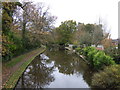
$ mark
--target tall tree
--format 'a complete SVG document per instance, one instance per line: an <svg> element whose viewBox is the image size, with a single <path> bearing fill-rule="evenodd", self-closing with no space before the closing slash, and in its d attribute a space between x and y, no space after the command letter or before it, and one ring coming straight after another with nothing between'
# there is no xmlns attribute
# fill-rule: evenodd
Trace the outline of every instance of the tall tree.
<svg viewBox="0 0 120 90"><path fill-rule="evenodd" d="M49 10L48 6L47 8L42 4L44 3L40 3L36 5L34 3L26 2L25 3L23 7L23 27L22 31L23 39L24 39L26 34L24 33L27 31L29 31L32 37L30 37L35 39L33 39L34 41L32 42L36 41L40 42L44 40L40 40L43 39L45 40L44 37L46 31L50 31L52 27L53 23L56 19L56 17L51 15L48 11Z"/></svg>
<svg viewBox="0 0 120 90"><path fill-rule="evenodd" d="M10 31L11 24L13 21L13 14L15 11L17 7L17 6L21 6L21 3L17 2L2 2L2 30L5 35Z"/></svg>
<svg viewBox="0 0 120 90"><path fill-rule="evenodd" d="M79 23L77 27L77 31L75 33L73 39L73 43L75 40L76 44L82 44L83 46L83 44L87 46L91 45L92 43L92 38L94 30L94 24L86 24L86 25L83 23Z"/></svg>
<svg viewBox="0 0 120 90"><path fill-rule="evenodd" d="M27 43L26 39L27 41L26 33L26 29L27 25L30 21L31 10L34 9L32 4L30 3L32 2L23 2L22 7L23 11L22 15L23 13L23 17L22 20L23 18L22 23L22 37L23 47L26 48L27 48Z"/></svg>
<svg viewBox="0 0 120 90"><path fill-rule="evenodd" d="M99 44L101 44L101 41L106 38L108 37L109 33L104 32L101 24L97 25L98 24L86 24L86 25L81 23L79 25L78 23L77 30L74 35L73 42L76 41L74 42L79 43L83 45L83 44L87 46L91 46L93 44L97 46Z"/></svg>
<svg viewBox="0 0 120 90"><path fill-rule="evenodd" d="M17 26L19 26L19 28L20 28L22 32L21 32L23 44L24 48L28 48L30 43L33 47L36 43L35 42L39 43L39 44L43 42L45 40L46 40L44 36L45 34L46 36L46 32L51 31L51 28L53 28L53 24L56 19L56 17L51 15L49 11L49 8L44 5L43 3L37 3L37 4L30 2L23 2L22 5L22 9L18 8L17 12L15 16L16 18L15 17L15 22L17 22ZM35 43L32 43L33 42Z"/></svg>
<svg viewBox="0 0 120 90"><path fill-rule="evenodd" d="M101 44L101 42L104 38L103 33L102 25L98 25L94 24L94 29L92 39L92 44L96 45L97 46L99 44Z"/></svg>
<svg viewBox="0 0 120 90"><path fill-rule="evenodd" d="M12 55L13 52L16 48L15 42L14 41L14 37L13 39L14 36L12 32L11 31L11 25L13 22L13 14L15 11L17 7L17 6L21 6L21 3L19 2L2 2L2 48L3 46L2 51L2 57L9 59L10 59L11 56L9 55Z"/></svg>
<svg viewBox="0 0 120 90"><path fill-rule="evenodd" d="M73 34L76 30L76 24L77 26L76 21L70 20L62 22L60 26L57 28L56 27L58 34L59 32L59 41L58 39L59 43L59 44L63 44L64 45L68 43L71 43L72 36Z"/></svg>

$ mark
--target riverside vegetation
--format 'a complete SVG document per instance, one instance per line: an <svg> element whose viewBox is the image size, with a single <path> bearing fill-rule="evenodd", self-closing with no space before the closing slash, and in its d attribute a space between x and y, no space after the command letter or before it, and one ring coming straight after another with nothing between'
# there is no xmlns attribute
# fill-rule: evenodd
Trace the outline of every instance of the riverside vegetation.
<svg viewBox="0 0 120 90"><path fill-rule="evenodd" d="M2 45L0 47L2 55L3 69L5 64L8 68L9 66L14 67L16 63L20 64L22 60L20 59L27 60L29 59L24 56L31 51L33 51L36 49L41 48L42 44L44 46L54 47L64 50L66 46L70 44L74 45L74 49L81 55L85 56L85 59L89 64L92 69L95 70L96 74L94 74L92 80L92 84L94 87L109 88L120 88L120 70L119 66L120 62L120 44L113 44L112 41L110 33L108 33L105 27L99 19L99 23L91 24L90 23L86 24L78 22L74 20L66 20L62 22L61 23L58 27L55 27L54 24L57 18L56 16L52 15L49 11L49 7L46 7L43 3L39 3L37 4L33 2L0 2L0 5L2 5L2 11L0 15L0 17L2 16L0 23L2 23L2 33L0 41ZM95 48L99 45L103 45L104 49L105 50L97 50L93 47L90 46L95 45ZM16 59L12 59L20 56L23 55L23 57L18 58ZM22 67L27 67L28 64L24 64L26 65ZM18 76L22 75L20 73ZM26 63L25 61L22 62ZM4 69L3 72L5 71ZM4 77L4 72L3 75ZM9 81L12 82L14 81Z"/></svg>
<svg viewBox="0 0 120 90"><path fill-rule="evenodd" d="M119 89L120 87L120 65L116 63L115 62L113 58L105 54L105 52L98 50L97 50L93 47L84 47L86 48L81 49L83 48L77 48L75 49L77 53L78 51L79 55L84 55L85 57L85 59L90 65L94 70L97 70L97 73L94 74L92 78L92 86L98 88L104 88L109 89L107 88L112 89L114 88Z"/></svg>

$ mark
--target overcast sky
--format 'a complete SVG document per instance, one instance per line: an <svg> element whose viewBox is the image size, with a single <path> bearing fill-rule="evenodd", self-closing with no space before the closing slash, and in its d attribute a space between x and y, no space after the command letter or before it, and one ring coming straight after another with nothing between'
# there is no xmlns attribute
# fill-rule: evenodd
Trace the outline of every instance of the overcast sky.
<svg viewBox="0 0 120 90"><path fill-rule="evenodd" d="M59 26L62 21L69 20L75 20L75 21L87 24L88 23L98 23L99 19L100 16L102 22L104 23L107 28L107 31L110 31L111 35L111 37L115 39L118 38L118 1L120 0L33 0L31 1L39 2L43 2L50 7L50 10L51 14L57 16L57 20L56 21L55 26Z"/></svg>

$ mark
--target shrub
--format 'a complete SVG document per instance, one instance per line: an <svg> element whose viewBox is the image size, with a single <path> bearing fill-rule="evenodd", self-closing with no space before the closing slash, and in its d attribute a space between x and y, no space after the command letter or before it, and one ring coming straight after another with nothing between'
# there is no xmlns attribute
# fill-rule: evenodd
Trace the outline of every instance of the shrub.
<svg viewBox="0 0 120 90"><path fill-rule="evenodd" d="M91 64L93 64L94 55L99 51L94 49L92 51L88 52L87 56L87 60L90 61Z"/></svg>
<svg viewBox="0 0 120 90"><path fill-rule="evenodd" d="M115 64L115 63L111 57L106 55L105 54L104 52L100 51L96 53L93 58L93 65L95 69L101 69L102 67Z"/></svg>
<svg viewBox="0 0 120 90"><path fill-rule="evenodd" d="M74 49L77 51L75 52L78 52L82 49L78 47L79 48Z"/></svg>
<svg viewBox="0 0 120 90"><path fill-rule="evenodd" d="M100 69L101 69L105 66L112 65L116 63L112 60L114 59L109 56L105 55L106 54L102 51L97 50L93 47L87 47L83 49L84 52L82 53L86 56L86 60L89 61L90 65L94 67L93 68L97 70Z"/></svg>
<svg viewBox="0 0 120 90"><path fill-rule="evenodd" d="M106 48L104 51L106 54L114 58L112 59L118 64L120 64L120 51L119 53L120 49L119 51L116 47L108 47L110 48Z"/></svg>
<svg viewBox="0 0 120 90"><path fill-rule="evenodd" d="M75 49L77 53L78 52L79 54L83 54L83 50L79 47Z"/></svg>
<svg viewBox="0 0 120 90"><path fill-rule="evenodd" d="M94 74L94 76L92 78L92 85L93 87L104 88L110 89L111 88L120 88L120 65L110 65L112 66L105 67L105 69L104 70L99 72L99 73Z"/></svg>
<svg viewBox="0 0 120 90"><path fill-rule="evenodd" d="M95 47L86 47L83 49L84 53L82 53L86 56L88 56L88 53L91 51L96 50Z"/></svg>

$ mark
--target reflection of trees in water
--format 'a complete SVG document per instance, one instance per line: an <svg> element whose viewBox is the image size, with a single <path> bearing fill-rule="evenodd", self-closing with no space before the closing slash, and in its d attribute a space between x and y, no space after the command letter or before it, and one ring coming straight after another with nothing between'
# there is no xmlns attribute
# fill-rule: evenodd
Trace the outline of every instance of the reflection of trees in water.
<svg viewBox="0 0 120 90"><path fill-rule="evenodd" d="M85 62L79 57L74 54L67 54L67 52L61 51L57 52L59 51L55 52L57 51L50 51L52 52L47 51L47 55L55 61L55 66L58 67L60 73L67 74L67 75L74 74L81 75L82 73L83 77L83 78L86 82L86 84L87 82L90 87L91 85L91 81L93 73L91 69L90 69L86 63L87 62Z"/></svg>
<svg viewBox="0 0 120 90"><path fill-rule="evenodd" d="M91 71L86 63L77 56L74 54L68 54L67 52L63 51L46 51L45 54L51 59L49 60L42 60L38 59L41 57L36 57L34 61L32 62L28 68L29 70L30 68L30 72L26 73L26 71L23 76L24 77L22 77L19 85L22 85L19 87L36 88L44 88L48 86L46 85L48 85L55 80L53 76L51 74L53 73L54 67L58 67L59 72L67 75L76 74L78 76L82 74L83 75L83 79L87 82L90 87L91 83L91 78L92 74ZM51 63L54 62L54 66L50 67L47 67L50 65L47 65Z"/></svg>
<svg viewBox="0 0 120 90"><path fill-rule="evenodd" d="M68 54L67 52L63 51L47 51L47 53L46 53L51 59L55 61L55 66L58 67L60 73L67 74L68 75L78 73L76 74L81 74L88 68L84 61L82 60L80 60L80 58L74 54Z"/></svg>
<svg viewBox="0 0 120 90"><path fill-rule="evenodd" d="M47 67L45 64L45 63L40 62L43 60L40 60L40 57L36 57L34 61L30 64L27 70L30 72L24 72L23 76L22 74L21 82L21 86L19 87L26 88L41 88L45 87L45 86L50 84L50 82L54 81L54 77L51 75L53 71L53 68L55 67Z"/></svg>
<svg viewBox="0 0 120 90"><path fill-rule="evenodd" d="M66 52L62 51L57 52L59 51L56 52L52 51L47 53L48 55L48 57L49 55L51 59L55 61L55 66L58 67L60 73L69 74L73 74L74 72L74 64L72 63L72 59L71 58L73 57L64 53Z"/></svg>

